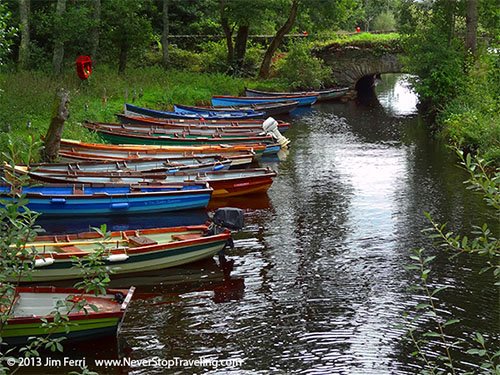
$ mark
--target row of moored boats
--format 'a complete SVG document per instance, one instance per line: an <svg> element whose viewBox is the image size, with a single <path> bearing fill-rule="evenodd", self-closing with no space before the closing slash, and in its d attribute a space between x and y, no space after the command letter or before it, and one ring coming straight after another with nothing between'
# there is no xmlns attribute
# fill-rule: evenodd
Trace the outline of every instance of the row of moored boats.
<svg viewBox="0 0 500 375"><path fill-rule="evenodd" d="M338 98L346 93L348 89L334 89L311 93L272 93L246 89L246 97L213 96L211 106L196 106L176 105L172 113L125 104L125 113L117 114L117 123L84 122L82 126L99 135L106 143L95 144L63 139L60 146L61 163L4 166L4 177L7 181L15 175L27 175L31 184L19 188L7 183L0 185L0 198L9 201L22 194L27 198L27 207L42 214L68 220L75 216L89 216L93 227L100 225L99 216L179 211L206 208L211 199L266 193L277 174L274 170L254 166L263 156L276 154L291 143L283 134L291 124L271 117L290 113L298 107L311 105L318 101ZM38 236L34 241L25 245L31 255L26 261L32 270L29 276L19 278L21 282L47 282L82 278L82 272L73 262L89 255L101 246L104 250L103 261L113 276L157 270L192 262L219 254L231 241L231 231L243 228L242 210L227 208L216 211L211 222L203 225L119 231L104 235L97 232ZM116 333L134 292L134 286L123 289L109 289L105 295L96 296L74 289L38 286L19 287L9 296L12 307L11 316L3 333L3 340L11 344L23 344L29 338L47 334L40 325L43 319L51 320L58 298L77 303L83 299L97 307L86 312L69 312L69 333L62 327L50 333L52 337L60 335L78 339Z"/></svg>

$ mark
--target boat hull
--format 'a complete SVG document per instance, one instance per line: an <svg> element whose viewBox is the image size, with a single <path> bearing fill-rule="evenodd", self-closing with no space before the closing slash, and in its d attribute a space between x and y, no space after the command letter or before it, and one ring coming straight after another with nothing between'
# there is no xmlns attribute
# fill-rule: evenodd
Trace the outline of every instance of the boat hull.
<svg viewBox="0 0 500 375"><path fill-rule="evenodd" d="M176 119L187 119L185 120L194 119L199 119L228 120L239 120L259 118L263 116L263 112L245 113L244 112L238 113L230 113L208 114L204 116L197 114L181 114L173 112L160 111L141 107L126 103L125 106L125 115L139 115L159 118Z"/></svg>
<svg viewBox="0 0 500 375"><path fill-rule="evenodd" d="M272 92L262 91L250 89L245 89L245 95L248 97L261 97L265 96L269 97L287 95L294 95L309 94L313 93L318 95L317 102L321 102L326 101L338 99L342 97L349 91L349 87L340 88L325 90L321 90L313 92Z"/></svg>
<svg viewBox="0 0 500 375"><path fill-rule="evenodd" d="M209 258L222 251L228 239L220 237L214 240L201 243L194 243L161 250L152 250L137 254L129 253L129 258L121 262L115 262L105 261L105 265L109 270L112 275L123 275L140 272L153 271L177 266L198 261L202 259ZM22 280L24 282L41 282L76 279L81 278L83 275L80 269L74 266L72 259L56 259L52 265L45 266L34 270L31 278Z"/></svg>
<svg viewBox="0 0 500 375"><path fill-rule="evenodd" d="M211 197L212 189L207 187L190 190L173 189L173 191L163 188L155 192L153 188L148 192L132 193L128 187L113 186L94 193L80 194L75 194L72 187L63 187L59 189L45 190L43 194L30 192L28 188L23 190L28 200L26 207L45 216L73 216L104 215L127 215L141 213L168 212L201 208L206 208ZM10 188L2 185L0 198L8 201L13 199L9 194ZM44 186L39 189L47 188Z"/></svg>
<svg viewBox="0 0 500 375"><path fill-rule="evenodd" d="M283 96L255 97L244 97L222 96L213 96L211 102L213 106L231 106L249 104L270 103L281 102L289 100L297 101L299 107L306 106L310 106L317 101L317 95L305 95L303 96Z"/></svg>

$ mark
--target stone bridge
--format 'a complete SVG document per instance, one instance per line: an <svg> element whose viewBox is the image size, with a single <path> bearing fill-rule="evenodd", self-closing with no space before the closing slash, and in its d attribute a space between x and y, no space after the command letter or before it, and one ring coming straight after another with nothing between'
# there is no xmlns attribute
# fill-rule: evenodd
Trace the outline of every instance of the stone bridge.
<svg viewBox="0 0 500 375"><path fill-rule="evenodd" d="M375 76L386 73L398 73L402 71L402 63L399 61L402 54L402 49L397 40L389 42L381 43L380 42L374 43L365 42L347 45L335 43L324 47L315 49L313 53L331 67L337 85L344 86L359 90L372 85Z"/></svg>

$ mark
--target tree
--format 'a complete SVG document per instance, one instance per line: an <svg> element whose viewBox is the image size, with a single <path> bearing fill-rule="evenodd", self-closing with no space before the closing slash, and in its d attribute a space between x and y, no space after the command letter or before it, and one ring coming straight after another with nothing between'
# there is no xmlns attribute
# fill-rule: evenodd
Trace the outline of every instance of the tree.
<svg viewBox="0 0 500 375"><path fill-rule="evenodd" d="M168 44L169 28L169 11L168 13L169 5L169 0L163 0L163 10L162 15L163 25L162 40L161 38L162 50L163 54L162 55L163 59L162 61L165 68L169 67L168 66L169 60L168 48L169 42Z"/></svg>
<svg viewBox="0 0 500 375"><path fill-rule="evenodd" d="M21 33L21 38L20 42L18 60L20 69L26 69L28 66L29 57L30 35L29 21L30 7L30 0L19 0L20 27Z"/></svg>
<svg viewBox="0 0 500 375"><path fill-rule="evenodd" d="M10 52L10 48L12 44L12 38L14 35L16 30L8 24L11 17L11 13L6 9L6 7L1 0L0 1L0 66L4 65L4 59Z"/></svg>
<svg viewBox="0 0 500 375"><path fill-rule="evenodd" d="M56 16L55 18L56 22L55 39L55 44L54 48L52 65L53 67L53 72L56 74L60 74L62 69L62 65L64 56L64 39L62 33L58 32L61 24L64 22L63 15L66 10L66 0L57 0L56 12Z"/></svg>
<svg viewBox="0 0 500 375"><path fill-rule="evenodd" d="M466 17L466 38L465 43L466 49L474 55L476 54L477 46L477 39L478 17L478 5L477 0L467 0Z"/></svg>
<svg viewBox="0 0 500 375"><path fill-rule="evenodd" d="M260 78L267 78L269 75L272 59L274 54L281 44L285 36L292 28L297 16L299 5L299 0L293 0L291 5L289 14L288 18L281 28L277 32L275 36L272 40L270 44L265 53L263 61L260 68L259 75Z"/></svg>
<svg viewBox="0 0 500 375"><path fill-rule="evenodd" d="M103 43L106 43L106 50L118 57L118 71L122 74L125 70L130 53L136 53L140 54L148 47L152 39L152 29L151 22L146 13L147 8L151 6L151 2L147 1L123 0L110 0L103 3L103 22L106 26Z"/></svg>
<svg viewBox="0 0 500 375"><path fill-rule="evenodd" d="M97 55L97 51L99 46L100 26L101 14L101 0L94 0L94 12L93 16L95 24L94 25L91 31L92 41L91 53L90 53L93 60L95 60Z"/></svg>
<svg viewBox="0 0 500 375"><path fill-rule="evenodd" d="M242 71L247 47L248 37L251 29L260 30L260 26L266 21L269 15L265 13L276 5L275 1L256 0L252 1L235 1L219 0L220 24L223 30L225 36L227 48L227 64L234 74L238 74Z"/></svg>

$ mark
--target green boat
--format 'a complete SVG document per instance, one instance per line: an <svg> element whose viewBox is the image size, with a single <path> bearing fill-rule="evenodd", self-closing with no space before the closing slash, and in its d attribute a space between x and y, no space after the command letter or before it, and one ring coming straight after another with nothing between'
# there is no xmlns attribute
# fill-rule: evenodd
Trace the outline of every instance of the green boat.
<svg viewBox="0 0 500 375"><path fill-rule="evenodd" d="M134 286L127 290L119 289L108 289L105 295L96 296L84 293L80 290L71 288L43 287L19 287L15 289L15 293L11 296L12 307L7 322L2 331L2 339L9 345L23 345L27 343L30 337L45 337L50 333L50 338L65 337L69 340L82 340L117 334L125 315L126 310L135 290ZM58 301L71 302L64 308L59 308L60 312L68 316L68 326L63 325L51 328L49 333L42 325L44 320L52 322ZM87 305L95 305L97 312L87 306L87 311L68 311L72 303L83 302ZM10 307L3 304L0 308L7 309Z"/></svg>

